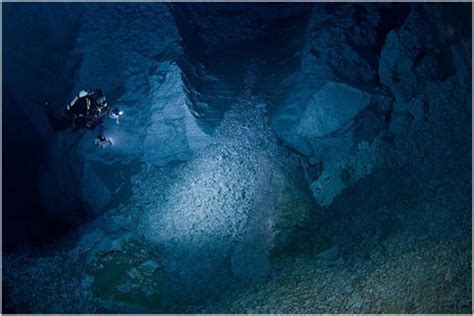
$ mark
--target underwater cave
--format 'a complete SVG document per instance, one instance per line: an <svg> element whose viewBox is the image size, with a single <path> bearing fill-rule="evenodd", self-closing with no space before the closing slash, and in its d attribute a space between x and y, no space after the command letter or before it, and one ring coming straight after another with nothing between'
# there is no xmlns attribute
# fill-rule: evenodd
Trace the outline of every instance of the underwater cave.
<svg viewBox="0 0 474 316"><path fill-rule="evenodd" d="M6 313L471 313L472 133L472 62L471 3L166 3L2 3L3 178L2 197L2 311ZM51 118L65 122L59 131Z"/></svg>

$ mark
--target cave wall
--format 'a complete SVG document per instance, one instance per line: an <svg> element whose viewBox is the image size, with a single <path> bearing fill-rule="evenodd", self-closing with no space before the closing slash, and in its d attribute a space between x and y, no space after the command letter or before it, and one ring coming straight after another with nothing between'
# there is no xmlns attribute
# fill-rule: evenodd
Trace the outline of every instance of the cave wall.
<svg viewBox="0 0 474 316"><path fill-rule="evenodd" d="M326 208L346 189L381 167L397 167L422 173L427 177L435 170L441 178L445 170L433 167L436 161L451 163L448 153L460 156L467 151L468 136L450 141L443 134L463 135L468 126L470 103L468 98L470 33L455 18L461 11L442 6L395 4L367 5L302 4L297 6L253 4L218 5L211 7L200 4L122 4L118 5L106 4L109 14L104 18L98 4L38 4L31 6L5 7L9 14L5 22L5 73L10 74L4 79L5 105L6 160L17 174L7 187L12 192L9 210L38 208L45 214L76 224L86 217L100 214L120 199L131 175L143 164L162 166L174 161L187 160L208 144L224 113L248 83L242 80L245 72L244 61L257 60L258 73L253 83L256 92L268 101L274 131L284 143L306 157L310 163L308 183L318 204ZM62 113L63 104L82 88L101 87L107 92L111 104L125 110L125 116L119 125L107 121L108 134L116 145L106 150L98 150L92 143L93 133L52 133L42 109L34 103L47 97L51 100L57 115ZM19 198L26 190L43 203L27 204ZM33 156L38 157L31 164L15 158ZM120 177L112 179L107 175L119 169ZM132 29L127 24L130 19L136 24ZM6 211L7 216L16 217L15 212ZM429 136L430 130L436 130L438 134ZM445 154L430 155L430 150ZM456 114L460 108L466 115ZM33 43L34 49L24 49Z"/></svg>
<svg viewBox="0 0 474 316"><path fill-rule="evenodd" d="M11 3L6 40L10 48L4 55L10 77L4 78L5 129L7 138L3 151L7 158L10 200L7 216L22 208L31 212L16 214L19 225L7 228L12 240L23 233L25 217L39 234L66 223L75 227L90 218L89 223L79 226L77 241L31 256L4 256L9 305L17 311L94 312L201 311L202 305L212 312L283 312L464 311L470 307L470 248L471 135L470 62L471 33L466 27L466 6L442 4L265 4L60 4L24 6L14 13ZM42 109L32 106L25 96L51 97L57 113L76 92L88 86L104 88L112 105L123 108L126 114L119 126L108 121L107 130L116 146L101 151L92 145L93 133L51 133ZM36 208L24 196L43 203ZM396 290L397 299L386 289L388 284ZM337 299L333 306L326 305L329 297ZM227 293L235 285L237 297ZM441 300L433 299L434 294L443 293ZM49 77L52 68L60 73Z"/></svg>
<svg viewBox="0 0 474 316"><path fill-rule="evenodd" d="M67 90L72 88L72 78L77 66L77 61L71 57L70 51L74 43L73 39L78 27L76 22L81 14L81 8L70 4L57 4L50 6L39 4L4 4L3 9L3 76L2 80L3 128L3 142L2 146L4 179L3 192L3 212L4 226L4 249L56 238L66 224L60 220L48 215L48 211L41 202L41 194L38 187L38 175L42 164L47 155L47 148L52 135L46 116L41 106L41 101L47 98L52 102L60 102L69 96ZM43 230L42 225L49 226L48 230Z"/></svg>
<svg viewBox="0 0 474 316"><path fill-rule="evenodd" d="M428 154L430 150L443 153L456 152L461 160L467 163L470 140L469 123L471 104L469 94L470 79L466 75L470 68L470 34L466 27L455 27L452 23L455 18L444 15L445 6L383 4L377 5L338 5L324 4L323 10L315 9L307 25L304 43L300 58L300 68L283 81L282 88L292 88L283 101L279 102L273 121L274 130L286 143L308 157L315 166L323 166L317 179L310 179L315 198L321 206L327 206L345 189L378 168L392 166L407 169L418 174L433 164L452 163L448 156ZM445 134L456 133L462 145L447 141ZM395 21L386 21L394 11L399 13ZM441 113L447 116L453 115L452 121L440 118ZM436 146L428 148L430 142L437 142ZM426 173L423 181L432 181ZM404 146L411 146L411 151L403 150ZM440 125L450 129L439 130ZM442 174L445 170L439 169L438 174Z"/></svg>
<svg viewBox="0 0 474 316"><path fill-rule="evenodd" d="M15 208L39 209L38 216L55 218L67 224L76 225L85 219L96 216L120 198L123 193L120 189L127 186L130 176L142 164L164 165L172 161L189 159L193 153L209 143L209 138L197 121L197 113L189 96L192 92L183 80L186 75L176 61L184 58L180 43L180 36L169 6L164 4L104 4L108 12L106 16L100 4L54 4L6 5L7 17L4 22L5 68L3 86L4 94L6 143L3 150L12 172L8 187L14 195L9 202L6 214L15 217ZM112 119L106 123L106 133L116 145L102 151L93 145L93 132L72 132L52 133L41 103L46 99L50 101L56 116L62 115L66 103L81 90L88 88L101 88L106 92L110 105L124 110L126 114L118 126ZM21 195L30 195L35 204L23 205ZM112 172L124 174L120 179L107 179ZM17 161L23 157L28 160L32 157L37 158L30 162ZM135 21L136 25L131 29L127 21Z"/></svg>
<svg viewBox="0 0 474 316"><path fill-rule="evenodd" d="M21 146L23 151L42 142L39 149L41 153L28 175L35 174L33 181L24 179L17 181L33 183L35 195L43 214L76 225L85 219L99 215L122 198L123 188L129 186L129 177L144 164L162 166L174 161L183 161L208 144L224 113L235 100L244 87L242 80L245 70L242 65L255 54L272 56L272 60L285 57L286 51L285 39L293 40L288 33L276 43L264 39L267 32L276 26L279 34L301 17L307 18L311 5L271 7L258 4L207 7L196 4L169 5L163 4L105 4L108 14L103 16L103 8L97 4L39 4L32 7L26 5L16 12L11 5L7 30L13 35L5 37L8 50L4 57L17 75L4 81L5 95L15 95L15 111L7 111L16 114L25 111L26 115L19 115L11 126L25 125L21 130L26 131L29 144ZM101 151L92 144L95 134L88 132L74 132L52 133L43 110L39 104L44 98L50 101L57 116L62 115L64 106L80 89L97 87L105 90L111 104L124 110L126 114L119 125L111 121L106 123L107 132L116 146ZM119 172L124 175L119 179L107 179L112 172ZM22 49L19 45L29 48L34 37L36 49ZM9 150L13 157L25 155ZM27 87L32 91L20 91L19 86ZM9 139L18 139L16 130ZM135 21L131 29L127 21ZM299 29L292 29L290 33L294 35Z"/></svg>

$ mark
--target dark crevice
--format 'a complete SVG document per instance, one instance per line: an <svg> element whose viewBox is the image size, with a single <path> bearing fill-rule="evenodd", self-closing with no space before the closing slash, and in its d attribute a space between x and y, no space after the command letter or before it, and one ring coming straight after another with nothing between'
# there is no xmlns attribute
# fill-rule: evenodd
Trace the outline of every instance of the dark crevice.
<svg viewBox="0 0 474 316"><path fill-rule="evenodd" d="M425 95L423 102L423 117L425 122L428 121L429 116L430 112L430 105L429 100Z"/></svg>
<svg viewBox="0 0 474 316"><path fill-rule="evenodd" d="M395 4L388 4L381 7L378 12L379 13L381 22L378 24L376 32L376 42L373 48L372 47L374 56L372 60L376 60L375 75L375 83L380 83L380 80L378 70L378 62L380 59L381 53L386 40L387 36L391 31L400 29L400 28L410 13L411 5L404 3L399 3Z"/></svg>
<svg viewBox="0 0 474 316"><path fill-rule="evenodd" d="M387 36L390 31L395 30L399 30L405 21L411 11L412 5L404 3L398 3L394 4L389 4L380 8L379 13L381 19L381 23L377 26L377 39L375 49L379 57Z"/></svg>
<svg viewBox="0 0 474 316"><path fill-rule="evenodd" d="M392 120L393 107L393 103L392 103L389 108L385 113L384 116L384 120L386 125L389 126Z"/></svg>
<svg viewBox="0 0 474 316"><path fill-rule="evenodd" d="M427 55L427 51L425 50L421 50L421 51L416 54L418 55L416 55L412 65L411 70L414 70L425 56Z"/></svg>
<svg viewBox="0 0 474 316"><path fill-rule="evenodd" d="M38 91L38 95L14 95L15 87L5 86L5 79L3 85L3 114L4 142L2 146L4 179L2 208L3 224L3 248L6 253L19 247L25 247L40 248L63 238L68 235L78 226L90 220L83 205L77 203L75 209L65 211L62 216L57 216L60 212L48 209L43 205L39 187L40 168L48 155L48 139L42 139L36 128L32 126L26 114L20 110L25 107L30 113L41 113L44 100L50 101L58 115L62 114L61 109L63 102L68 96L67 92L74 86L73 79L78 70L81 62L80 56L72 56L71 51L75 44L74 40L80 29L80 23L72 22L64 27L69 30L71 37L56 41L50 34L54 33L51 29L43 26L38 26L37 30L46 44L53 53L43 61L52 65L50 71L43 70L49 73L49 79L35 82L34 91ZM11 41L15 31L11 28L12 22L8 22L4 19L4 41ZM15 52L7 50L3 54L4 66L6 59L10 60L11 56ZM46 116L35 117L39 124L46 122ZM7 68L3 70L13 76L17 75ZM56 10L60 11L62 7L58 6ZM14 10L8 6L5 10ZM13 112L12 109L21 109ZM30 53L35 54L35 50Z"/></svg>

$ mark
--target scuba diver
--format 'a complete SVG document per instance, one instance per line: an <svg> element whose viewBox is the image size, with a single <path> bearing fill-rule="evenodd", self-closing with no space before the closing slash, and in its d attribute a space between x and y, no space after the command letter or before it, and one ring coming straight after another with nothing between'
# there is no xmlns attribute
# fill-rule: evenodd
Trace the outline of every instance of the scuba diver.
<svg viewBox="0 0 474 316"><path fill-rule="evenodd" d="M82 90L66 107L64 115L60 118L55 117L48 101L44 103L45 109L53 131L62 131L71 128L72 131L77 131L83 129L96 130L97 136L94 142L97 146L104 148L112 145L112 141L104 136L104 124L103 117L107 115L111 118L116 120L117 124L119 123L119 118L123 115L123 111L116 108L111 108L107 103L105 95L101 89L96 90Z"/></svg>

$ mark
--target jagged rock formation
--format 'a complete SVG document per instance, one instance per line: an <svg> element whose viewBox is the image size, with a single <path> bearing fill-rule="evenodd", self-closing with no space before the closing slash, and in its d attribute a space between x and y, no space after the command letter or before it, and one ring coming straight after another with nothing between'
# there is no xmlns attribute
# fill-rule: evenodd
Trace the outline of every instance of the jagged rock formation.
<svg viewBox="0 0 474 316"><path fill-rule="evenodd" d="M39 24L38 30L53 30L64 24L63 32L45 39L47 45L69 42L63 58L46 58L44 46L15 60L16 46L5 54L19 71L6 84L9 138L16 132L14 121L26 125L22 140L37 132L46 148L37 162L41 195L48 214L78 226L86 217L90 222L77 228L76 234L32 255L15 252L4 256L4 273L7 307L18 312L220 312L259 313L469 312L471 308L470 234L471 151L471 34L462 5L426 4L173 4L67 4L58 11L41 9L41 4L19 11L19 20L7 22L28 34L28 16ZM66 132L52 136L41 109L27 106L25 97L12 87L23 84L31 95L60 91L64 83L68 87L53 101L59 114L62 103L83 87L100 87L107 91L111 104L126 110L121 125L108 124L107 129L115 144L102 151L92 145L93 134ZM29 59L62 71L50 81L31 88L25 78L33 72L44 78L43 70L34 63L29 71L17 61ZM16 105L29 120L22 120L11 111Z"/></svg>
<svg viewBox="0 0 474 316"><path fill-rule="evenodd" d="M92 143L93 133L66 133L55 136L49 143L49 148L40 177L43 202L54 216L72 212L82 204L88 214L101 214L110 201L117 198L117 191L125 182L111 183L101 180L101 169L114 169L118 163L121 168L129 169L136 161L164 165L171 161L188 159L197 151L209 142L209 138L197 121L197 114L189 97L191 87L186 87L184 80L185 75L176 62L181 58L180 36L168 6L163 4L145 5L141 7L125 5L107 7L107 14L103 15L103 8L93 3L76 7L66 6L61 10L42 12L27 11L22 14L33 17L50 14L53 18L38 21L37 25L50 32L66 21L74 27L74 41L70 50L65 52L70 59L59 65L51 65L51 69L66 67L74 70L64 75L70 76L66 82L72 86L70 94L55 95L61 86L61 78L53 78L51 86L38 91L24 91L24 95L29 95L39 99L43 96L53 97L56 115L63 115L63 106L76 93L85 88L101 88L106 91L111 104L124 110L126 114L119 126L112 121L107 122L107 133L116 145L105 151L98 150ZM30 123L38 127L40 134L50 135L48 123L39 105L31 108L31 100L19 99L26 111L32 111L31 116L36 118ZM128 20L136 20L136 25L131 29ZM30 65L30 71L42 66ZM62 10L65 15L55 20ZM51 40L58 43L64 40L60 38ZM20 30L29 26L18 26ZM19 24L20 20L11 23ZM21 70L26 66L18 66Z"/></svg>
<svg viewBox="0 0 474 316"><path fill-rule="evenodd" d="M443 24L440 10L426 6L415 6L398 27L390 31L380 46L380 57L355 54L348 43L341 46L334 44L355 42L376 54L376 40L388 31L382 28L385 7L364 6L356 7L350 6L329 6L325 10L333 10L331 16L321 10L310 20L299 72L291 75L282 85L294 85L294 80L312 80L313 83L306 84L288 94L273 118L273 125L277 134L291 146L311 158L312 164L324 164L324 171L311 185L320 204L326 206L350 184L369 174L379 166L386 166L389 162L382 157L384 149L390 147L383 139L392 134L402 134L399 140L415 130L423 129L437 119L429 117L431 104L443 104L445 113L455 113L452 104L470 104L463 87L465 79L464 70L470 66L463 48L462 30L458 28L456 36L448 32L453 32L451 25ZM459 91L453 92L451 105L435 100L439 94L432 89L434 85L444 91L449 91L453 80L458 83ZM324 56L315 53L315 48L329 47ZM355 72L351 75L333 72L347 70ZM334 77L344 82L333 85ZM314 32L314 28L321 29L324 35ZM413 151L411 159L422 153ZM362 32L361 26L373 25ZM372 75L364 79L359 74ZM420 20L428 21L422 26ZM453 147L446 142L444 147ZM324 72L320 67L328 67ZM356 18L359 14L364 18Z"/></svg>
<svg viewBox="0 0 474 316"><path fill-rule="evenodd" d="M274 248L288 242L293 229L305 221L309 215L311 200L307 193L299 192L298 178L293 176L296 169L295 163L286 159L265 121L264 106L258 100L244 99L227 113L211 145L190 162L172 172L169 185L163 179L151 177L149 173L141 176L144 180L135 196L140 197L150 206L144 206L140 230L151 243L155 245L163 257L163 263L175 280L174 283L180 293L188 293L196 300L222 293L232 282L232 277L249 282L267 278L271 272L269 256ZM212 280L213 288L205 286ZM231 273L225 272L229 268Z"/></svg>

